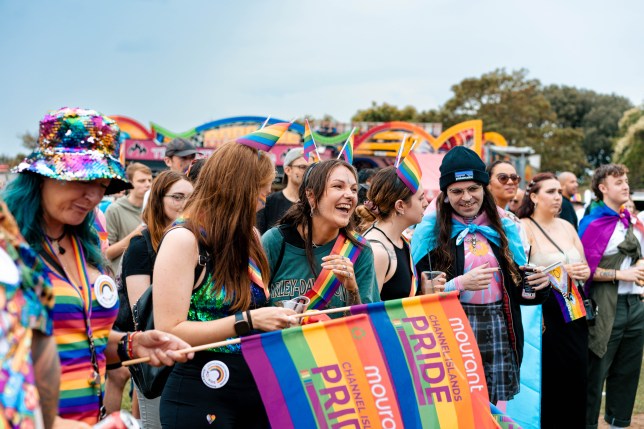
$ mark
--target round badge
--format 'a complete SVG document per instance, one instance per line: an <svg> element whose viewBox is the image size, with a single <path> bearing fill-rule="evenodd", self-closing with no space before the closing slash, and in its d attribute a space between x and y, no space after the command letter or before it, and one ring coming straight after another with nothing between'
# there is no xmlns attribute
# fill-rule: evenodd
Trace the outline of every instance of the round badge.
<svg viewBox="0 0 644 429"><path fill-rule="evenodd" d="M107 308L111 308L117 304L118 298L118 294L116 285L113 279L106 275L100 275L96 280L94 284L94 293L97 300L102 307Z"/></svg>
<svg viewBox="0 0 644 429"><path fill-rule="evenodd" d="M217 360L212 360L203 366L201 373L202 380L204 384L213 389L217 389L222 387L228 382L229 376L229 370L225 363Z"/></svg>

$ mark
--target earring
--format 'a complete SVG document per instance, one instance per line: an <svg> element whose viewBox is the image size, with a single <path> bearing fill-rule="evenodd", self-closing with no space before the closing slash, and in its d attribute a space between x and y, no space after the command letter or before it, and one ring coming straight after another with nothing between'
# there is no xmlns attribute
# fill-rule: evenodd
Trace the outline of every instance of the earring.
<svg viewBox="0 0 644 429"><path fill-rule="evenodd" d="M311 219L314 215L314 209L315 208L311 207L310 213Z"/></svg>
<svg viewBox="0 0 644 429"><path fill-rule="evenodd" d="M449 202L449 198L447 197L445 197L444 202L444 203L448 203Z"/></svg>
<svg viewBox="0 0 644 429"><path fill-rule="evenodd" d="M537 208L538 202L535 202L534 205L535 211Z"/></svg>

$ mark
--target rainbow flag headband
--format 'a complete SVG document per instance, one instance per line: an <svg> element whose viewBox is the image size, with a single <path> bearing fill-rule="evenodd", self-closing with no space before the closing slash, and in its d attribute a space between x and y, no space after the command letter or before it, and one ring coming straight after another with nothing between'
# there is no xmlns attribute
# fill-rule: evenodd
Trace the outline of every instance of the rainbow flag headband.
<svg viewBox="0 0 644 429"><path fill-rule="evenodd" d="M268 152L287 131L291 124L292 123L278 123L264 127L247 135L240 137L235 140L237 143Z"/></svg>
<svg viewBox="0 0 644 429"><path fill-rule="evenodd" d="M560 307L565 322L568 323L586 316L586 312L580 292L562 265L561 264L548 272L548 276L551 282L555 297Z"/></svg>
<svg viewBox="0 0 644 429"><path fill-rule="evenodd" d="M313 286L305 295L310 299L309 309L319 309L325 307L339 288L341 283L334 273L330 270L322 269ZM366 245L366 239L356 233L351 232L352 236L362 245L356 245L341 233L339 234L330 254L335 254L347 257L354 265L362 250L362 247Z"/></svg>
<svg viewBox="0 0 644 429"><path fill-rule="evenodd" d="M416 194L420 186L422 175L422 171L418 162L413 152L412 153L415 143L413 144L404 160L400 161L401 156L407 140L407 136L405 136L401 144L397 158L396 169L397 174L401 181L411 190L412 194Z"/></svg>

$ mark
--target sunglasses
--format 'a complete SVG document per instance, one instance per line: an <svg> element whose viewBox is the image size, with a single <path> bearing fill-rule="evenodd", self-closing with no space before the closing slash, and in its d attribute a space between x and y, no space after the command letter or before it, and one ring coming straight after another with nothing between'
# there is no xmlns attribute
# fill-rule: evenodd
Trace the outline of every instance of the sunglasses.
<svg viewBox="0 0 644 429"><path fill-rule="evenodd" d="M516 184L517 182L518 184L521 179L521 177L515 174L510 174L510 175L503 173L499 173L501 174L496 175L496 179L502 184L504 185L510 180L511 180Z"/></svg>

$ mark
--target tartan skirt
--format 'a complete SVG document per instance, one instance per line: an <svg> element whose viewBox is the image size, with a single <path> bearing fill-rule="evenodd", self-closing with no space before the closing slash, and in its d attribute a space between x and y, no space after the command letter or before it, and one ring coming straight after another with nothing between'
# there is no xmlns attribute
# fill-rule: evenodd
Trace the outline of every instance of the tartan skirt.
<svg viewBox="0 0 644 429"><path fill-rule="evenodd" d="M495 404L499 401L506 401L512 399L519 391L519 368L510 343L501 301L488 304L461 304L467 316L478 344L483 364L490 401Z"/></svg>

